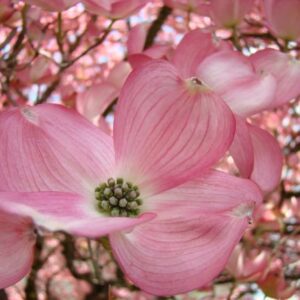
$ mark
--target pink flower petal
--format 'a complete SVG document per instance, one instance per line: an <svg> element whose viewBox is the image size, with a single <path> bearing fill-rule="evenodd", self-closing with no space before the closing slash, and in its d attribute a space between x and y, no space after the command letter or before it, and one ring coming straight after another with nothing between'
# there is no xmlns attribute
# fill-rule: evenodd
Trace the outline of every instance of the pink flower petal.
<svg viewBox="0 0 300 300"><path fill-rule="evenodd" d="M251 175L251 179L258 184L261 189L266 193L271 191L278 185L280 181L283 161L283 158L280 147L276 139L270 134L266 131L255 126L250 126L249 128L253 146L254 154L254 166L253 171Z"/></svg>
<svg viewBox="0 0 300 300"><path fill-rule="evenodd" d="M82 2L84 3L88 11L89 11L94 14L104 15L104 16L116 19L128 17L130 15L136 12L144 6L149 0L116 0L112 1L110 0L110 7L108 8L106 4L108 2L104 0L98 1L100 0L83 0Z"/></svg>
<svg viewBox="0 0 300 300"><path fill-rule="evenodd" d="M300 15L300 4L299 0L288 0L290 1L282 0L264 0L264 11L268 26L274 34L283 39L290 40L298 40L300 37L300 29L299 25Z"/></svg>
<svg viewBox="0 0 300 300"><path fill-rule="evenodd" d="M168 62L157 60L148 63L143 67L132 72L125 84L120 96L115 119L114 138L117 161L120 175L145 188L150 192L157 192L180 184L217 162L225 153L232 141L235 128L235 120L229 109L221 99L203 87L203 91L190 91L187 86L187 82L183 81L178 75L176 69Z"/></svg>
<svg viewBox="0 0 300 300"><path fill-rule="evenodd" d="M232 144L230 147L230 153L234 160L234 161L240 172L241 176L248 178L251 174L253 170L254 162L254 152L253 148L252 141L247 123L242 119L236 116L236 123L237 121L235 136Z"/></svg>
<svg viewBox="0 0 300 300"><path fill-rule="evenodd" d="M217 41L214 42L212 35L207 33L203 33L200 29L196 29L186 34L175 50L174 55L172 59L173 64L176 66L180 73L183 78L188 78L194 76L199 65L206 57L218 50Z"/></svg>
<svg viewBox="0 0 300 300"><path fill-rule="evenodd" d="M154 59L164 58L168 56L172 49L170 45L155 45L151 47L144 51L144 55L145 54Z"/></svg>
<svg viewBox="0 0 300 300"><path fill-rule="evenodd" d="M152 60L152 58L145 54L141 53L139 54L133 54L128 56L128 60L132 68L135 69L142 66L143 65Z"/></svg>
<svg viewBox="0 0 300 300"><path fill-rule="evenodd" d="M33 249L35 242L33 227L32 223L29 218L20 217L20 216L8 213L4 209L3 211L0 203L0 259L0 290L16 283L24 277L30 271L33 259Z"/></svg>
<svg viewBox="0 0 300 300"><path fill-rule="evenodd" d="M254 4L254 0L226 0L228 1L220 0L213 0L210 4L210 10L211 16L214 22L219 27L225 27L230 28L238 25L243 19L246 13L250 11Z"/></svg>
<svg viewBox="0 0 300 300"><path fill-rule="evenodd" d="M110 72L108 76L106 81L109 83L110 83L116 87L117 89L121 89L121 88L124 84L124 83L128 76L131 71L131 67L129 63L124 61L122 61L117 64L114 67Z"/></svg>
<svg viewBox="0 0 300 300"><path fill-rule="evenodd" d="M127 42L128 54L130 55L139 53L143 52L147 34L147 31L149 27L149 25L145 23L140 23L132 28L129 33Z"/></svg>
<svg viewBox="0 0 300 300"><path fill-rule="evenodd" d="M245 117L253 115L270 106L270 104L274 99L276 88L276 80L272 75L266 74L256 74L252 65L249 59L241 54L233 51L222 51L208 57L201 65L197 71L198 75L197 77L210 87L212 90L221 95L233 111L239 115Z"/></svg>
<svg viewBox="0 0 300 300"><path fill-rule="evenodd" d="M62 11L72 6L78 2L80 1L78 0L50 0L52 1L46 0L25 0L25 2L29 4L38 6L46 10L53 11Z"/></svg>
<svg viewBox="0 0 300 300"><path fill-rule="evenodd" d="M270 108L274 108L284 104L300 95L300 61L293 58L286 54L276 50L270 49L264 49L266 50L259 51L250 57L257 71L260 72L271 73L277 80L277 84L276 99L270 104Z"/></svg>
<svg viewBox="0 0 300 300"><path fill-rule="evenodd" d="M256 126L251 125L239 118L237 118L237 126L235 138L230 148L230 153L232 156L243 177L250 178L265 192L270 192L278 185L281 176L282 162L282 155L280 147L275 138L266 131Z"/></svg>
<svg viewBox="0 0 300 300"><path fill-rule="evenodd" d="M238 244L234 250L229 260L226 268L235 278L239 279L256 280L264 274L270 262L270 253L266 251L261 251L260 253L254 252L253 254L246 249L242 247L242 244Z"/></svg>
<svg viewBox="0 0 300 300"><path fill-rule="evenodd" d="M201 212L201 201L199 201L199 208L197 212L166 219L158 219L136 227L129 233L121 233L109 235L113 252L122 269L131 281L145 291L152 294L164 296L187 292L204 286L213 280L223 269L233 249L240 239L248 225L248 219L219 213L213 214L205 214Z"/></svg>
<svg viewBox="0 0 300 300"><path fill-rule="evenodd" d="M71 191L85 194L88 190L94 190L96 185L110 177L114 166L114 152L111 138L107 135L74 112L58 105L45 104L33 107L25 107L0 113L0 135L2 144L0 150L0 190L5 191Z"/></svg>
<svg viewBox="0 0 300 300"><path fill-rule="evenodd" d="M262 194L256 184L249 180L229 175L223 172L211 170L199 178L187 182L181 185L157 195L148 198L145 202L145 210L155 212L161 217L179 217L186 214L192 214L198 211L204 214L224 214L236 212L240 209L248 207L248 216L251 216L254 205L259 205L262 200ZM247 215L247 209L243 212Z"/></svg>
<svg viewBox="0 0 300 300"><path fill-rule="evenodd" d="M5 208L8 212L16 214L20 216L32 218L35 224L53 231L63 230L72 234L94 238L106 235L117 231L130 229L134 226L148 221L157 216L153 213L144 213L137 218L115 217L107 217L97 211L96 206L92 196L88 199L76 194L52 192L38 192L24 193L4 192L0 194L1 206Z"/></svg>
<svg viewBox="0 0 300 300"><path fill-rule="evenodd" d="M101 83L92 86L85 91L77 96L76 103L76 107L78 112L84 116L94 124L98 124L100 118L103 113L118 95L119 91L113 84L109 83Z"/></svg>

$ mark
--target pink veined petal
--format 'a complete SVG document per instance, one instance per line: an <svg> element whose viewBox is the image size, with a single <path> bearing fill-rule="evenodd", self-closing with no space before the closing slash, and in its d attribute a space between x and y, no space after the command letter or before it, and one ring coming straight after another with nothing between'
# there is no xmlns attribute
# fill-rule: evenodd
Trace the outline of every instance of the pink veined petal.
<svg viewBox="0 0 300 300"><path fill-rule="evenodd" d="M250 57L251 60L255 67L258 72L266 73L270 73L276 78L277 82L276 99L271 103L270 108L274 108L284 104L300 95L300 61L296 59L289 56L289 55L273 49L263 49L265 50L259 51Z"/></svg>
<svg viewBox="0 0 300 300"><path fill-rule="evenodd" d="M182 215L187 215L199 212L205 214L230 214L243 215L250 217L255 206L259 206L262 201L262 194L257 185L250 180L232 176L226 173L218 171L211 170L204 175L194 180L189 181L172 189L165 191L160 194L152 196L146 199L144 206L145 210L157 213L160 217L179 217Z"/></svg>
<svg viewBox="0 0 300 300"><path fill-rule="evenodd" d="M142 66L153 59L149 56L145 54L141 53L139 54L133 54L128 56L128 60L132 68L134 69L138 68Z"/></svg>
<svg viewBox="0 0 300 300"><path fill-rule="evenodd" d="M123 271L133 283L148 293L162 296L173 295L190 291L204 286L209 283L223 270L230 255L234 247L239 241L248 225L247 219L222 215L207 215L200 212L196 214L192 214L165 220L158 219L136 227L129 233L118 233L110 235L110 240L114 255Z"/></svg>
<svg viewBox="0 0 300 300"><path fill-rule="evenodd" d="M236 130L233 142L230 147L230 153L234 160L234 161L240 172L241 176L248 178L251 174L253 170L254 162L254 152L253 148L252 141L247 123L240 117L236 116Z"/></svg>
<svg viewBox="0 0 300 300"><path fill-rule="evenodd" d="M92 7L96 7L101 8L108 11L111 10L112 4L112 0L83 0L82 2L87 5Z"/></svg>
<svg viewBox="0 0 300 300"><path fill-rule="evenodd" d="M252 65L249 59L241 54L233 51L223 51L210 56L202 63L197 71L197 77L222 97L234 112L243 117L250 116L263 110L269 107L275 98L276 86L276 79L270 74L256 74Z"/></svg>
<svg viewBox="0 0 300 300"><path fill-rule="evenodd" d="M170 45L155 45L151 47L144 51L144 55L145 54L149 56L154 59L157 59L167 57L169 53L170 53L172 49Z"/></svg>
<svg viewBox="0 0 300 300"><path fill-rule="evenodd" d="M225 1L221 0L212 0L210 3L210 12L213 20L217 26L222 27L233 27L239 24L243 19L244 15L250 11L254 4L254 0L229 0Z"/></svg>
<svg viewBox="0 0 300 300"><path fill-rule="evenodd" d="M131 29L129 33L127 42L128 54L130 55L139 53L143 52L147 34L147 31L149 27L149 25L145 23L142 23L135 26Z"/></svg>
<svg viewBox="0 0 300 300"><path fill-rule="evenodd" d="M40 7L46 10L53 11L62 11L72 6L78 2L80 1L78 0L50 0L52 1L44 0L25 0L26 3L35 5Z"/></svg>
<svg viewBox="0 0 300 300"><path fill-rule="evenodd" d="M118 95L119 91L113 84L104 82L99 84L94 85L89 88L84 92L78 95L76 101L76 107L78 112L87 118L91 122L96 125L104 112L113 101Z"/></svg>
<svg viewBox="0 0 300 300"><path fill-rule="evenodd" d="M114 3L112 5L112 10L111 17L116 18L123 18L128 17L128 16L137 12L151 0L120 0L118 1L114 1Z"/></svg>
<svg viewBox="0 0 300 300"><path fill-rule="evenodd" d="M109 135L113 134L112 133L112 131L109 124L105 119L104 117L100 117L97 123L97 126L104 132Z"/></svg>
<svg viewBox="0 0 300 300"><path fill-rule="evenodd" d="M123 61L114 66L114 67L110 72L108 76L106 81L109 83L110 83L116 87L117 89L121 89L128 76L131 71L131 67L129 63L124 61Z"/></svg>
<svg viewBox="0 0 300 300"><path fill-rule="evenodd" d="M107 135L74 112L59 105L44 104L34 107L25 107L0 113L0 136L1 140L0 155L0 191L57 191L86 193L94 189L96 185L110 177L114 166L114 152L111 138Z"/></svg>
<svg viewBox="0 0 300 300"><path fill-rule="evenodd" d="M30 271L33 260L33 254L35 241L34 228L30 218L18 216L7 212L3 210L0 202L0 229L1 227L0 236L0 290L16 283L24 277Z"/></svg>
<svg viewBox="0 0 300 300"><path fill-rule="evenodd" d="M193 12L201 15L202 16L207 16L209 13L207 2L204 0L164 0L165 5L166 5L173 8L178 9L185 11Z"/></svg>
<svg viewBox="0 0 300 300"><path fill-rule="evenodd" d="M270 134L267 131L255 126L249 126L250 133L252 141L254 153L254 166L253 171L251 175L251 179L258 184L261 189L266 193L271 191L278 185L280 181L283 161L283 158L280 147L276 139Z"/></svg>
<svg viewBox="0 0 300 300"><path fill-rule="evenodd" d="M102 1L98 4L98 0L83 0L82 2L84 3L87 8L87 10L95 14L103 15L112 18L124 18L134 13L143 7L149 0L120 0L110 1L110 8L108 9L104 7Z"/></svg>
<svg viewBox="0 0 300 300"><path fill-rule="evenodd" d="M218 46L216 41L213 41L212 35L208 33L203 33L200 29L196 29L186 34L175 50L173 55L172 62L177 68L183 78L188 78L194 76L199 65L206 57L215 52L219 50Z"/></svg>
<svg viewBox="0 0 300 300"><path fill-rule="evenodd" d="M53 231L59 230L63 230L72 234L86 237L95 238L122 230L128 230L139 224L152 220L156 215L153 213L145 213L136 218L118 217L111 217L105 216L96 210L96 204L92 202L92 199L87 199L77 194L53 192L32 192L28 193L0 192L0 207L4 208L7 212L32 219L36 225L46 228Z"/></svg>
<svg viewBox="0 0 300 300"><path fill-rule="evenodd" d="M299 25L300 13L300 4L299 0L291 0L287 1L283 0L264 0L264 10L268 26L274 34L281 38L288 40L298 40L300 37L300 29Z"/></svg>
<svg viewBox="0 0 300 300"><path fill-rule="evenodd" d="M251 217L255 204L259 205L263 199L261 193L256 185L249 180L234 177L222 172L211 171L202 178L188 182L175 188L149 198L146 200L147 210L157 212L158 218L134 228L131 233L118 233L110 235L111 243L114 255L125 273L137 286L149 293L162 296L183 293L206 285L222 271L233 249L240 239L247 226L248 222Z"/></svg>
<svg viewBox="0 0 300 300"><path fill-rule="evenodd" d="M204 88L200 91L189 91L187 83L180 78L175 68L166 61L157 60L149 63L131 73L122 90L117 108L114 129L114 138L116 157L120 175L131 180L151 193L155 193L175 186L184 182L215 163L222 157L230 145L233 138L235 127L235 121L233 115L223 101L217 96Z"/></svg>

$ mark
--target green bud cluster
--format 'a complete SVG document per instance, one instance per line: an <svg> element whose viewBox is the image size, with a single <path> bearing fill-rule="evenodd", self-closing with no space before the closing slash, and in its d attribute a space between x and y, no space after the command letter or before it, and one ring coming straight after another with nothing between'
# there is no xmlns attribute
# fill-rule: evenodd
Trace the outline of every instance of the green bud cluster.
<svg viewBox="0 0 300 300"><path fill-rule="evenodd" d="M138 187L129 182L126 182L121 178L114 179L110 177L107 181L99 185L95 190L95 197L97 201L97 206L100 212L105 214L109 216L122 217L130 217L137 216L140 212L140 206L142 205L142 201L139 197L140 195Z"/></svg>

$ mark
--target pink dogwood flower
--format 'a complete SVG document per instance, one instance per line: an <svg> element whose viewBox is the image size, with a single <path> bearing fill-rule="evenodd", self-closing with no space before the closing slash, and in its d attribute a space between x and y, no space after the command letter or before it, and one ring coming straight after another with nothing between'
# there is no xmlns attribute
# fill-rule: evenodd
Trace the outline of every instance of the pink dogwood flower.
<svg viewBox="0 0 300 300"><path fill-rule="evenodd" d="M273 34L280 38L288 41L290 40L294 41L299 40L300 36L300 4L300 0L288 0L290 1L282 0L263 0L264 10L267 23L266 25L269 27Z"/></svg>
<svg viewBox="0 0 300 300"><path fill-rule="evenodd" d="M115 257L126 275L139 287L149 293L159 295L170 295L186 292L209 283L224 267L232 251L246 229L255 205L261 203L261 193L257 186L249 180L235 177L210 169L224 154L232 142L235 129L235 120L230 110L222 99L195 80L183 78L170 63L158 60L149 63L131 73L121 92L116 112L113 137L109 136L76 113L61 106L48 104L5 111L0 114L0 132L2 145L0 149L0 176L1 206L18 215L31 217L36 226L42 226L52 230L64 230L75 235L81 235L93 238L108 234ZM11 264L29 261L31 253L23 253L17 259L14 255L5 257ZM11 283L17 279L12 277L8 283L4 273L0 275L0 287Z"/></svg>
<svg viewBox="0 0 300 300"><path fill-rule="evenodd" d="M257 127L246 123L246 118L272 107L274 102L278 83L274 75L270 72L261 72L255 68L250 59L239 53L230 49L228 45L220 44L213 40L210 34L203 33L199 30L194 30L186 35L177 47L172 58L172 62L181 74L183 78L195 78L208 88L218 94L228 105L235 114L237 123L235 138L230 150L242 176L252 178L260 186L263 191L268 192L274 189L278 184L280 179L282 163L282 156L280 148L275 139L267 132Z"/></svg>
<svg viewBox="0 0 300 300"><path fill-rule="evenodd" d="M300 79L300 60L290 56L289 54L283 53L277 50L271 49L264 49L250 56L251 61L253 64L257 72L263 73L270 73L276 78L277 82L277 87L274 101L270 105L271 108L277 108L287 103L291 100L294 99L300 95L300 87L299 83Z"/></svg>

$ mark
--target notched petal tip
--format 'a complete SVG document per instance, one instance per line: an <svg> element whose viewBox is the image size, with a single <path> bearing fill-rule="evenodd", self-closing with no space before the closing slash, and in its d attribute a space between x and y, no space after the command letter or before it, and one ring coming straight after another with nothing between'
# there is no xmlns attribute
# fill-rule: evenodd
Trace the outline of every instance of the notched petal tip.
<svg viewBox="0 0 300 300"><path fill-rule="evenodd" d="M20 111L24 118L31 123L35 125L38 125L38 116L32 107L28 106L26 106L22 108L21 107Z"/></svg>
<svg viewBox="0 0 300 300"><path fill-rule="evenodd" d="M243 218L247 218L249 224L252 224L252 217L255 207L256 203L253 201L254 202L245 203L241 204L233 209L231 213L231 216L237 217L242 219Z"/></svg>

